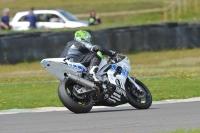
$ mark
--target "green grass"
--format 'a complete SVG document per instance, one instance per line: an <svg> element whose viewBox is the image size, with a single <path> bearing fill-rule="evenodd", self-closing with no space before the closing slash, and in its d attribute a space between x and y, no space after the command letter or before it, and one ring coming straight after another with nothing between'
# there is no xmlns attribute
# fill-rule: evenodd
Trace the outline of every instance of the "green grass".
<svg viewBox="0 0 200 133"><path fill-rule="evenodd" d="M91 10L95 10L98 12L107 12L124 11L135 10L144 9L157 8L161 7L166 6L171 2L175 0L167 0L163 1L157 0L150 0L152 1L146 0L122 0L124 1L118 0L97 0L99 1L89 0L86 1L82 0L34 0L7 0L9 1L3 0L1 3L0 8L2 9L8 6L11 10L11 17L12 15L13 17L16 12L29 10L29 8L33 6L36 9L63 9L75 14L89 13Z"/></svg>
<svg viewBox="0 0 200 133"><path fill-rule="evenodd" d="M149 88L150 89L153 96L153 100L158 100L175 99L183 99L187 98L196 97L200 96L200 85L198 81L200 80L200 76L174 76L176 77L171 77L153 78L141 79Z"/></svg>
<svg viewBox="0 0 200 133"><path fill-rule="evenodd" d="M199 84L200 76L200 49L190 49L186 50L163 51L159 52L144 52L129 54L128 56L131 62L132 69L130 75L136 76L139 79L146 84L152 93L153 96L153 100L178 99L196 97L200 97L200 82ZM57 79L45 71L40 65L39 60L34 62L28 63L27 62L14 65L0 65L0 110L15 108L31 108L49 106L62 106L57 95L57 88L59 83Z"/></svg>
<svg viewBox="0 0 200 133"><path fill-rule="evenodd" d="M181 129L174 131L168 133L200 133L200 128L195 128L193 129L188 130L184 129Z"/></svg>
<svg viewBox="0 0 200 133"><path fill-rule="evenodd" d="M99 13L106 12L112 12L125 11L145 9L160 8L168 6L168 5L175 0L122 0L124 1L118 0L97 0L99 1L89 0L85 1L81 0L45 0L8 0L10 1L3 0L0 5L0 9L7 7L11 8L11 17L13 17L16 12L28 10L32 5L36 8L34 9L63 9L68 11L72 13L73 14L83 14L88 13L88 18L89 16L89 12L92 10L96 10L98 14ZM98 26L92 26L84 28L82 29L89 30L97 30L111 27L126 26L157 23L163 22L163 13L149 13L145 14L141 14L123 15L104 17L101 17L102 21L102 24ZM174 20L171 19L171 12L170 10L168 16L169 18L169 22L175 21L184 22L199 22L200 18L199 14L200 12L196 12L194 8L188 8L188 13L182 13L182 14L178 16L177 13ZM72 30L76 30L80 28L75 28L77 29L58 29L52 30L50 31L56 32ZM0 33L13 33L13 31L0 31ZM27 32L34 32L39 31L37 30L32 30L28 31L24 31ZM44 30L38 30L40 31L46 31L45 28ZM198 4L199 8L200 6L200 1ZM80 18L83 19L88 19L86 18ZM177 6L176 8L176 13L177 11ZM182 12L184 12L183 10L182 8Z"/></svg>

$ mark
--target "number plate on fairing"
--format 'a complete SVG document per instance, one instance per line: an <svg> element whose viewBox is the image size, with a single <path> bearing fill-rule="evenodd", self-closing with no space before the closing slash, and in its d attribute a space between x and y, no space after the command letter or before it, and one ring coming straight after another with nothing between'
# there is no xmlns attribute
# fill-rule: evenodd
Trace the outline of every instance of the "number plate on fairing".
<svg viewBox="0 0 200 133"><path fill-rule="evenodd" d="M111 84L117 85L118 86L125 91L125 85L124 87L129 71L124 68L123 67L118 75L117 73L115 77L114 74L117 70L118 65L117 67L117 65L112 65L112 67L108 70L107 75L108 73L108 78ZM116 81L118 82L120 83L116 83Z"/></svg>

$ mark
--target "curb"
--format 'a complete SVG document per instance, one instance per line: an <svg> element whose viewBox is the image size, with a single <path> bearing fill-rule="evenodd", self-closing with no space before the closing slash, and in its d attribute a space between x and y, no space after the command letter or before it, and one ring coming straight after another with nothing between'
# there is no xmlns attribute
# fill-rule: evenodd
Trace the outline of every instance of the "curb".
<svg viewBox="0 0 200 133"><path fill-rule="evenodd" d="M0 111L0 115L12 114L27 113L33 113L46 112L61 111L68 111L68 109L64 107L42 107L42 108L26 109L14 109L4 110ZM196 98L182 99L173 99L169 100L157 101L153 101L152 105L163 104L167 104L178 103L191 102L195 102L200 101L200 97L194 97ZM114 107L98 106L94 106L93 109L109 108L113 108ZM115 107L115 108L126 107L131 107L131 105L127 104L123 104L125 105L120 105Z"/></svg>

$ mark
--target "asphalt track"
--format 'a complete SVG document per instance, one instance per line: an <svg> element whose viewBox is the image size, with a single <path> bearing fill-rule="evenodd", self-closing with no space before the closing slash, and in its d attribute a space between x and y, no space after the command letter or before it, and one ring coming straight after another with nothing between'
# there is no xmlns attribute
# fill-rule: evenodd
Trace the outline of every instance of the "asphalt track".
<svg viewBox="0 0 200 133"><path fill-rule="evenodd" d="M194 128L200 126L200 101L196 102L175 103L165 104L158 104L152 105L150 109L146 110L138 110L131 107L102 108L98 109L93 109L90 113L84 114L75 114L69 111L64 111L36 113L24 113L14 114L0 115L0 133L159 133L163 132L170 131L182 128Z"/></svg>

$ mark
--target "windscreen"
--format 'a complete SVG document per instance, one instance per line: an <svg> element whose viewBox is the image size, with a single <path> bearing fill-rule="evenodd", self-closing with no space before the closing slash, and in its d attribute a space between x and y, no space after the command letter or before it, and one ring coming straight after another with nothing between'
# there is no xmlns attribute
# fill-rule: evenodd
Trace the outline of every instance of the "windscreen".
<svg viewBox="0 0 200 133"><path fill-rule="evenodd" d="M68 12L61 10L58 11L66 18L70 21L78 21L78 19L73 15Z"/></svg>
<svg viewBox="0 0 200 133"><path fill-rule="evenodd" d="M126 56L119 54L116 56L116 61L119 62L126 58Z"/></svg>

